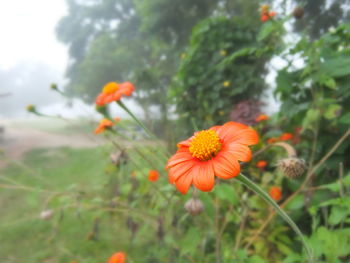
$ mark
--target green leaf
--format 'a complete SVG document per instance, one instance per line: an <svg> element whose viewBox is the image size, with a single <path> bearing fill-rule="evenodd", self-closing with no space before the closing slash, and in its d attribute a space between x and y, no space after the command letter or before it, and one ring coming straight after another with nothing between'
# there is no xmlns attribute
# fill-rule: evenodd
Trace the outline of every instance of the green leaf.
<svg viewBox="0 0 350 263"><path fill-rule="evenodd" d="M193 252L196 250L201 240L201 236L199 232L199 231L194 228L190 228L187 233L185 237L180 241L181 251L182 254Z"/></svg>
<svg viewBox="0 0 350 263"><path fill-rule="evenodd" d="M235 205L236 204L239 202L236 192L233 186L228 184L221 184L216 187L215 188L214 192L218 198L222 200L226 200L230 202Z"/></svg>
<svg viewBox="0 0 350 263"><path fill-rule="evenodd" d="M340 105L336 104L332 104L330 105L329 105L323 115L326 119L331 120L337 117L338 115L339 117L339 112L341 111L342 107Z"/></svg>
<svg viewBox="0 0 350 263"><path fill-rule="evenodd" d="M350 124L350 112L348 112L339 119L339 122L343 124Z"/></svg>
<svg viewBox="0 0 350 263"><path fill-rule="evenodd" d="M264 23L258 35L257 40L260 41L264 40L265 39L272 33L275 31L275 24L270 21L265 23Z"/></svg>
<svg viewBox="0 0 350 263"><path fill-rule="evenodd" d="M320 83L320 84L325 86L331 89L336 89L336 84L335 80L331 77L327 75L321 75L318 79L318 83Z"/></svg>
<svg viewBox="0 0 350 263"><path fill-rule="evenodd" d="M301 209L304 205L304 199L303 195L297 195L293 200L292 198L292 202L291 200L286 207L287 210L296 210Z"/></svg>
<svg viewBox="0 0 350 263"><path fill-rule="evenodd" d="M303 130L309 129L313 129L313 126L319 117L320 113L319 110L315 109L309 109L306 114L306 116L303 121L302 126L303 126Z"/></svg>
<svg viewBox="0 0 350 263"><path fill-rule="evenodd" d="M338 224L346 218L350 213L350 209L345 208L347 207L339 206L335 206L333 207L332 208L331 213L328 219L329 220L329 224L333 225L337 225Z"/></svg>
<svg viewBox="0 0 350 263"><path fill-rule="evenodd" d="M325 60L323 64L322 62L320 69L322 69L320 70L326 73L326 75L333 77L342 77L348 75L350 75L350 66L349 68L350 62L350 56L347 56L343 55L345 56Z"/></svg>

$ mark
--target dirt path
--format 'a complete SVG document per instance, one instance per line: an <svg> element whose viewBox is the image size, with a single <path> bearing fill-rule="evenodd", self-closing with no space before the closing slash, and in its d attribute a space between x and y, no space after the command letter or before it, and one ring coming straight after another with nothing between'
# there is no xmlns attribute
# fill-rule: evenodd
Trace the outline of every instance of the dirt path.
<svg viewBox="0 0 350 263"><path fill-rule="evenodd" d="M54 148L66 146L75 148L94 147L98 146L104 143L103 139L92 134L85 133L77 134L61 134L48 132L27 127L19 126L12 122L1 120L0 126L4 126L4 131L0 133L0 150L4 151L5 155L10 159L18 160L27 152L33 149L42 148ZM0 157L0 167L4 166L7 161Z"/></svg>

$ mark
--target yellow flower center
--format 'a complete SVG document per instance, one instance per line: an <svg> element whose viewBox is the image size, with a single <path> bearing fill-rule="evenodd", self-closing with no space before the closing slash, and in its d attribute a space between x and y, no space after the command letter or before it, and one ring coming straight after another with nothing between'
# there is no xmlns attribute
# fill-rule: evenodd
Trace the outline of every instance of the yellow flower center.
<svg viewBox="0 0 350 263"><path fill-rule="evenodd" d="M269 5L262 5L261 8L261 12L265 13L269 11Z"/></svg>
<svg viewBox="0 0 350 263"><path fill-rule="evenodd" d="M106 94L110 94L116 92L119 88L118 84L114 82L109 82L111 83L107 83L103 88L102 93Z"/></svg>
<svg viewBox="0 0 350 263"><path fill-rule="evenodd" d="M221 144L220 139L216 132L212 130L203 130L196 134L194 138L192 140L190 144L189 150L192 156L202 161L206 161L211 159L216 156L216 154L220 151L222 147L222 142Z"/></svg>

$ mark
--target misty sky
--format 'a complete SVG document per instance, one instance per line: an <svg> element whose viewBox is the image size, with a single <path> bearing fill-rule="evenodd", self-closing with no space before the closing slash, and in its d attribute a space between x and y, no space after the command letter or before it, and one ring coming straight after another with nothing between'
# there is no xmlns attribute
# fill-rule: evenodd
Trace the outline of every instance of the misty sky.
<svg viewBox="0 0 350 263"><path fill-rule="evenodd" d="M65 0L0 0L0 33L1 37L0 48L0 69L7 69L24 60L38 61L43 62L62 72L64 71L67 61L67 54L66 47L57 41L54 32L55 26L60 18L65 15L66 11Z"/></svg>
<svg viewBox="0 0 350 263"><path fill-rule="evenodd" d="M25 109L28 104L34 104L45 113L50 114L60 114L71 117L88 114L91 115L86 106L81 102L74 103L74 108L66 108L67 101L49 88L51 83L56 83L62 88L64 81L64 73L67 65L68 57L67 48L57 40L55 33L55 28L58 21L67 13L65 0L0 0L0 94L10 93L10 96L0 98L0 117L4 118L21 117L31 117L31 114L27 113Z"/></svg>

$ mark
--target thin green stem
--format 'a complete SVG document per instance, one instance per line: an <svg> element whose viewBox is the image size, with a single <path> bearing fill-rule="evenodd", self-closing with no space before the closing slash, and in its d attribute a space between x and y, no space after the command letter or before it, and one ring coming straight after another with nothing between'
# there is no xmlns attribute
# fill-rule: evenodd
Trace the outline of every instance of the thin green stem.
<svg viewBox="0 0 350 263"><path fill-rule="evenodd" d="M240 174L235 178L239 181L257 194L275 209L278 214L287 222L300 238L303 245L306 251L309 261L309 263L313 263L313 256L311 250L308 245L302 233L298 227L294 222L278 204L265 192L256 184L242 174Z"/></svg>
<svg viewBox="0 0 350 263"><path fill-rule="evenodd" d="M141 122L126 106L122 101L117 101L117 104L128 113L133 120L144 130L149 137L155 139L155 140L161 147L159 148L165 151L163 152L169 156L171 155L164 147L164 146L159 143L159 139Z"/></svg>
<svg viewBox="0 0 350 263"><path fill-rule="evenodd" d="M150 138L154 138L157 139L155 135L138 119L126 106L122 101L117 101L117 104L128 113L137 124L141 126Z"/></svg>

